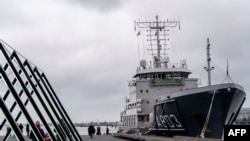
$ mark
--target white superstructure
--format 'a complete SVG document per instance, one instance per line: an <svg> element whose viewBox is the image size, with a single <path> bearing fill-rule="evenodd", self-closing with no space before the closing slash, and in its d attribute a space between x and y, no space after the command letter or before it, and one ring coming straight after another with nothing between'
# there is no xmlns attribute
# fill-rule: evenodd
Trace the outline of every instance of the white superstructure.
<svg viewBox="0 0 250 141"><path fill-rule="evenodd" d="M121 119L122 123L121 128L126 130L139 128L137 129L150 128L153 124L153 119L155 99L158 96L187 89L196 88L198 87L197 83L198 79L196 78L188 78L191 71L187 69L187 65L186 60L182 60L177 64L172 64L170 59L165 53L167 42L166 37L170 28L178 27L180 21L158 21L158 16L156 16L156 21L150 22L135 22L135 26L139 28L147 28L149 33L148 37L148 41L150 41L150 47L149 49L152 56L152 61L147 62L143 58L140 62L140 65L137 69L136 73L134 76L133 80L129 81L129 95L126 99L125 109L121 115ZM161 52L163 49L164 53Z"/></svg>

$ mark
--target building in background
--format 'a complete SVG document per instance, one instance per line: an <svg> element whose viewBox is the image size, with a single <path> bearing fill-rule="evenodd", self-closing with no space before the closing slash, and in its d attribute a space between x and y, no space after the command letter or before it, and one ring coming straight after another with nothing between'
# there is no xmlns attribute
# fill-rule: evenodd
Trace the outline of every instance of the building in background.
<svg viewBox="0 0 250 141"><path fill-rule="evenodd" d="M250 125L250 108L242 108L239 113L236 120L235 119L234 125Z"/></svg>

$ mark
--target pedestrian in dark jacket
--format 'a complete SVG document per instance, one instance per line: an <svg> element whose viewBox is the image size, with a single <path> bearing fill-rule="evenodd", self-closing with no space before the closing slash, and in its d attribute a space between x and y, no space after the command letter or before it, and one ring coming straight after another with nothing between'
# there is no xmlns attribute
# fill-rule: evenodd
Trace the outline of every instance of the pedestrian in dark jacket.
<svg viewBox="0 0 250 141"><path fill-rule="evenodd" d="M38 130L44 139L45 135L45 134L43 130L40 126L40 122L38 121L37 120L35 124ZM33 132L31 130L30 135L30 139L32 139L32 141L37 141L37 140Z"/></svg>
<svg viewBox="0 0 250 141"><path fill-rule="evenodd" d="M88 133L91 139L92 137L93 139L93 134L95 134L95 129L93 125L91 124L88 128Z"/></svg>
<svg viewBox="0 0 250 141"><path fill-rule="evenodd" d="M106 130L106 136L109 135L109 129L107 125Z"/></svg>
<svg viewBox="0 0 250 141"><path fill-rule="evenodd" d="M27 122L26 129L27 135L29 138L29 124Z"/></svg>
<svg viewBox="0 0 250 141"><path fill-rule="evenodd" d="M23 132L23 126L21 122L19 125L19 127L22 134Z"/></svg>

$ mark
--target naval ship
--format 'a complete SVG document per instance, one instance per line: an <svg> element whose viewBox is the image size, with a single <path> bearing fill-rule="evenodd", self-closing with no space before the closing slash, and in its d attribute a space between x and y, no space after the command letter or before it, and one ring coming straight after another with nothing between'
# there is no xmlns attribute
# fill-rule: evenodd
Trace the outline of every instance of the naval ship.
<svg viewBox="0 0 250 141"><path fill-rule="evenodd" d="M178 135L183 136L210 138L223 138L223 133L224 125L231 125L235 120L246 98L246 94L243 87L232 82L225 83L214 85L211 84L211 71L215 68L210 65L211 60L210 53L210 46L209 39L207 39L207 66L203 68L207 71L208 77L208 86L199 87L199 79L189 77L192 72L187 67L187 61L183 59L178 63L174 63L170 62L169 54L165 52L170 50L168 46L171 42L168 38L170 31L174 28L180 28L180 20L173 20L159 21L157 15L155 21L135 21L135 29L138 33L137 36L139 36L142 30L146 30L147 33L149 48L146 50L150 51L150 62L143 59L140 62L135 74L128 84L129 90L129 94L125 101L125 110L121 112L121 120L120 131L128 133L151 134L157 135L172 136Z"/></svg>

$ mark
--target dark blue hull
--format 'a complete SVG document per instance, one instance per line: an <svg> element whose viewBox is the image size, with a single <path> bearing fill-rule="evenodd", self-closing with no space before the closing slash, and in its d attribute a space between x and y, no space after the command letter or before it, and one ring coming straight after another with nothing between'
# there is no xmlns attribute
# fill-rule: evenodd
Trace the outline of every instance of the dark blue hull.
<svg viewBox="0 0 250 141"><path fill-rule="evenodd" d="M189 90L182 91L175 94L164 96L157 99L157 103L155 106L155 129L153 129L151 133L161 135L165 135L172 136L176 135L191 136L195 137L201 135L203 128L204 130L204 136L207 138L222 138L224 125L231 125L236 118L241 107L244 102L246 94L241 86L234 84L223 84L219 85L215 85L210 87L205 87ZM205 121L207 121L207 125L205 125ZM211 107L211 111L209 112L210 107Z"/></svg>

